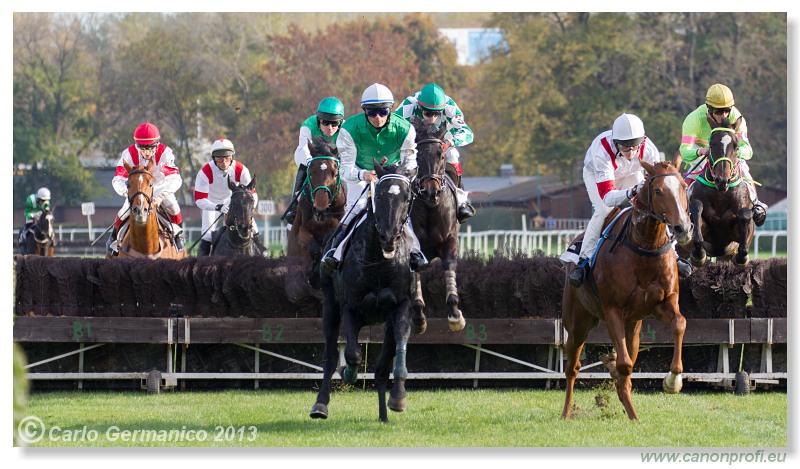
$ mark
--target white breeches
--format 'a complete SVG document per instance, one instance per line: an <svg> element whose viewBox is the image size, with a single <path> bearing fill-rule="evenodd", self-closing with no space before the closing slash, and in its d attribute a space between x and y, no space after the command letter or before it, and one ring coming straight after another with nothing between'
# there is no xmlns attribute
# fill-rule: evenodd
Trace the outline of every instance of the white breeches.
<svg viewBox="0 0 800 469"><path fill-rule="evenodd" d="M593 214L586 228L580 254L581 258L590 257L594 253L601 235L604 221L608 214L612 211L613 207L606 206L599 194L596 181L593 173L585 167L582 174L589 198L593 206ZM623 190L632 187L640 182L643 178L642 172L638 172L619 179L615 180L615 185L617 189Z"/></svg>

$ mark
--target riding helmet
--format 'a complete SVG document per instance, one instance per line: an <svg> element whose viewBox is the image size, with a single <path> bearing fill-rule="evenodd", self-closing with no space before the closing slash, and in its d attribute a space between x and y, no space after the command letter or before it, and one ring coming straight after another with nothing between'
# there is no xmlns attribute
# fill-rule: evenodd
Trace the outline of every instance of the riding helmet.
<svg viewBox="0 0 800 469"><path fill-rule="evenodd" d="M624 113L616 118L613 124L612 131L612 139L615 144L625 146L634 146L638 145L644 140L645 134L643 123L640 118L632 114Z"/></svg>
<svg viewBox="0 0 800 469"><path fill-rule="evenodd" d="M418 102L421 107L429 110L438 111L444 110L446 102L446 96L442 88L437 84L431 83L424 86L420 92Z"/></svg>
<svg viewBox="0 0 800 469"><path fill-rule="evenodd" d="M724 108L731 108L734 104L734 98L731 90L725 85L719 83L715 83L709 88L706 95L706 105L719 109Z"/></svg>
<svg viewBox="0 0 800 469"><path fill-rule="evenodd" d="M135 129L134 136L135 143L138 145L152 145L159 142L160 136L158 128L152 123L147 122L140 125Z"/></svg>
<svg viewBox="0 0 800 469"><path fill-rule="evenodd" d="M38 189L37 194L37 199L44 200L50 200L51 198L51 194L49 189L45 187L43 187Z"/></svg>
<svg viewBox="0 0 800 469"><path fill-rule="evenodd" d="M231 156L235 154L234 146L230 140L221 138L214 141L211 148L211 154L212 158L216 157L220 157Z"/></svg>
<svg viewBox="0 0 800 469"><path fill-rule="evenodd" d="M378 83L374 83L365 89L365 90L362 94L361 105L362 109L378 109L391 108L394 102L393 94L386 86Z"/></svg>
<svg viewBox="0 0 800 469"><path fill-rule="evenodd" d="M344 119L344 107L342 102L335 97L331 96L323 99L319 104L317 109L316 116L321 122L323 120L328 121L335 121L342 122Z"/></svg>

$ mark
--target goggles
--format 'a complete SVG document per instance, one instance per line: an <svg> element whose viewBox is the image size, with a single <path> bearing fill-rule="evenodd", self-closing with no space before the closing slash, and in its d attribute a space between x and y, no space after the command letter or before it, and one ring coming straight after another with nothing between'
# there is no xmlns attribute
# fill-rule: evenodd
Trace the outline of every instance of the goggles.
<svg viewBox="0 0 800 469"><path fill-rule="evenodd" d="M718 115L722 115L731 113L731 109L732 108L728 107L726 108L713 108L712 110L713 114Z"/></svg>
<svg viewBox="0 0 800 469"><path fill-rule="evenodd" d="M423 109L421 114L425 117L437 117L442 114L442 110L435 110Z"/></svg>
<svg viewBox="0 0 800 469"><path fill-rule="evenodd" d="M340 127L341 123L340 121L335 121L321 120L320 122L320 126Z"/></svg>
<svg viewBox="0 0 800 469"><path fill-rule="evenodd" d="M382 108L378 109L366 109L365 112L366 112L368 117L373 118L377 116L384 117L388 115L389 113L389 109L387 108Z"/></svg>
<svg viewBox="0 0 800 469"><path fill-rule="evenodd" d="M158 143L154 143L152 144L146 145L136 144L136 148L139 150L153 150L157 149L158 145Z"/></svg>

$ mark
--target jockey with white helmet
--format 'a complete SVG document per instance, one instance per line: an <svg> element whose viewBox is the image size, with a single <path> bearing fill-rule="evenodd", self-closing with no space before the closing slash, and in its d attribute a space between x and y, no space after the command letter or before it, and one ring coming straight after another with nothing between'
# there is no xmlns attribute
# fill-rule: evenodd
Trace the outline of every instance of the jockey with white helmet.
<svg viewBox="0 0 800 469"><path fill-rule="evenodd" d="M604 131L594 139L585 156L583 174L584 183L593 206L593 214L585 230L577 266L569 275L569 283L577 288L583 283L587 269L588 261L596 249L606 217L614 207L623 205L635 196L644 183L645 172L639 161L644 160L651 164L661 161L661 155L653 142L646 137L643 123L640 118L632 114L623 113L615 119L611 130ZM683 278L691 274L691 265L683 259L678 259L679 273Z"/></svg>
<svg viewBox="0 0 800 469"><path fill-rule="evenodd" d="M416 154L415 129L404 119L392 115L391 110L394 103L393 93L384 85L375 82L362 92L361 106L363 113L352 116L345 121L340 130L337 142L341 163L341 175L347 186L347 200L345 210L346 215L342 220L338 235L333 241L330 249L322 259L323 273L329 273L337 268L345 245L342 241L348 236L347 226L363 213L366 206L366 196L363 190L368 184L378 179L373 167L373 159L378 160L382 165L399 164L406 173L415 172L417 168ZM412 270L419 270L429 263L420 250L419 242L413 232L410 222L406 221L404 228L410 247L410 266Z"/></svg>
<svg viewBox="0 0 800 469"><path fill-rule="evenodd" d="M319 102L316 114L307 118L301 125L299 135L299 142L295 152L295 162L298 168L292 193L292 202L282 218L290 225L294 222L299 194L307 175L307 167L312 157L308 145L314 138L319 136L335 144L339 131L344 120L344 104L337 98L332 95Z"/></svg>
<svg viewBox="0 0 800 469"><path fill-rule="evenodd" d="M25 223L20 231L18 242L21 248L24 249L26 235L29 229L33 224L37 216L41 215L42 211L50 208L50 204L51 194L49 189L45 187L40 187L35 194L31 194L26 198L24 211Z"/></svg>
<svg viewBox="0 0 800 469"><path fill-rule="evenodd" d="M475 208L467 201L467 193L463 190L462 177L462 169L457 148L471 143L474 137L471 128L466 124L461 110L452 98L446 95L442 88L437 83L429 83L418 92L406 98L400 106L395 110L396 114L410 121L414 115L427 124L436 124L439 129L446 125L447 130L443 138L447 165L445 171L457 187L458 212L457 217L460 224L475 214Z"/></svg>
<svg viewBox="0 0 800 469"><path fill-rule="evenodd" d="M122 207L118 213L113 228L106 245L109 255L116 255L118 248L117 237L120 226L128 218L129 206L127 185L128 173L123 163L127 162L130 166L143 165L149 164L150 160L154 160L154 166L152 172L155 179L152 202L153 206L162 205L169 216L173 226L175 246L178 251L182 250L185 242L182 227L182 214L175 195L182 185L182 180L172 150L167 146L161 143L159 130L154 124L147 122L136 127L133 135L134 143L120 153L115 175L112 179L112 186L117 193L125 199Z"/></svg>
<svg viewBox="0 0 800 469"><path fill-rule="evenodd" d="M202 210L202 235L196 257L206 256L210 254L213 231L210 229L215 222L221 219L220 215L228 212L232 192L228 186L229 179L234 183L249 185L252 179L249 169L241 162L233 159L235 152L233 143L227 139L221 138L214 141L211 148L211 161L205 164L196 175L194 197L196 206ZM254 220L252 224L255 233L258 234L257 226ZM254 188L252 192L257 204L258 198Z"/></svg>

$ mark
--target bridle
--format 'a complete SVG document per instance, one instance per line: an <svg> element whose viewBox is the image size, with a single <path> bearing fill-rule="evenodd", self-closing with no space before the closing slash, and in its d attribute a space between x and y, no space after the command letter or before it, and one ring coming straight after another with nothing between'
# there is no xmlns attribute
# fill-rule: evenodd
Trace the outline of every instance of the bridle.
<svg viewBox="0 0 800 469"><path fill-rule="evenodd" d="M734 187L740 184L742 180L740 169L738 165L733 162L730 158L726 157L715 159L711 151L711 147L709 144L709 152L708 156L711 164L709 172L713 173L714 168L719 164L726 161L732 166L732 173L728 187ZM701 182L701 183L710 187L716 187L716 185L703 175L702 175L696 179ZM735 130L727 127L719 127L712 129L712 136L714 132L721 131L728 132L735 135ZM738 151L738 147L736 147L734 151Z"/></svg>
<svg viewBox="0 0 800 469"><path fill-rule="evenodd" d="M52 226L51 222L48 222L50 230L43 230L39 225L40 221L44 219L46 220L48 216L52 216L49 211L42 211L40 215L36 219L32 226L33 230L33 236L35 241L39 244L43 244L52 243L55 247L55 239L52 235Z"/></svg>
<svg viewBox="0 0 800 469"><path fill-rule="evenodd" d="M444 174L426 174L415 179L414 187L413 190L416 195L422 198L425 198L425 193L423 192L422 185L426 180L433 180L437 182L439 186L438 192L442 192L444 188ZM428 138L416 142L418 146L424 144L437 144L443 147L444 142L437 138Z"/></svg>
<svg viewBox="0 0 800 469"><path fill-rule="evenodd" d="M383 182L393 180L402 182L408 189L407 206L404 223L409 220L411 211L413 204L414 193L411 189L411 180L406 176L399 174L385 174L376 182L371 183L370 191L371 209L374 215L376 208L376 203L375 199L378 186ZM373 217L375 227L378 229L378 217Z"/></svg>
<svg viewBox="0 0 800 469"><path fill-rule="evenodd" d="M139 195L143 196L147 202L147 211L150 212L152 205L152 196L140 190L133 194L128 197L129 206L133 206L133 200ZM128 177L128 181L130 181L130 177L137 174L145 174L153 178L153 174L146 170L134 170L129 173Z"/></svg>
<svg viewBox="0 0 800 469"><path fill-rule="evenodd" d="M332 206L337 195L338 195L341 185L341 175L338 169L339 160L337 157L329 156L316 156L311 159L308 166L310 168L311 163L318 160L330 160L336 163L336 183L333 192L328 186L324 185L313 187L310 177L310 170L306 175L306 185L309 195L309 200L312 201L312 206L315 193L319 190L323 190L327 192L329 196L329 203L328 207Z"/></svg>
<svg viewBox="0 0 800 469"><path fill-rule="evenodd" d="M240 247L248 245L252 240L252 236L245 237L239 230L238 219L237 215L230 208L226 216L225 223L228 229L229 233L234 232L237 234L239 239L243 240L243 243L236 243L229 235L229 242L235 246ZM246 197L248 190L242 190L242 197ZM233 199L233 194L230 198Z"/></svg>

